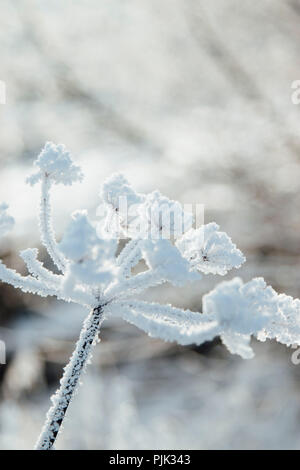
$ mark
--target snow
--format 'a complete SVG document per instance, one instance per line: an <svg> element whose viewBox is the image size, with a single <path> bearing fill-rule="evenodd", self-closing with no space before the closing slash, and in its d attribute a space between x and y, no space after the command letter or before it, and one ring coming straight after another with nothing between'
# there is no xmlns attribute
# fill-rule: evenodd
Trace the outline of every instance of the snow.
<svg viewBox="0 0 300 470"><path fill-rule="evenodd" d="M224 276L230 270L234 268L240 268L245 261L245 258L241 251L232 242L229 236L223 232L219 232L219 226L215 223L211 223L196 229L191 229L187 232L177 241L176 245L186 259L188 259L194 268L206 274L218 274Z"/></svg>
<svg viewBox="0 0 300 470"><path fill-rule="evenodd" d="M143 202L145 198L145 196L136 192L129 183L127 179L121 174L113 174L103 182L102 189L100 195L103 199L108 205L112 206L113 210L119 211L120 207L120 197L125 197L129 209L132 204L139 204Z"/></svg>
<svg viewBox="0 0 300 470"><path fill-rule="evenodd" d="M178 249L167 240L163 239L155 240L144 240L142 243L142 254L146 262L150 269L159 271L164 279L175 285L182 285L189 281L194 281L202 279L200 275L192 271L188 261L184 259Z"/></svg>
<svg viewBox="0 0 300 470"><path fill-rule="evenodd" d="M45 177L49 178L53 183L58 184L71 185L77 181L82 181L83 177L80 167L74 164L70 154L64 145L62 144L57 145L51 142L47 142L38 157L34 163L39 169L39 171L28 178L27 180L29 184L34 185L40 181Z"/></svg>
<svg viewBox="0 0 300 470"><path fill-rule="evenodd" d="M191 228L193 221L193 214L186 211L178 201L174 201L161 194L160 191L156 190L149 194L145 199L144 203L139 206L139 212L141 220L140 224L141 228L141 238L146 238L147 234L152 239L160 239L158 238L173 239L182 236L184 232Z"/></svg>
<svg viewBox="0 0 300 470"><path fill-rule="evenodd" d="M60 249L66 257L73 261L77 262L89 256L96 245L100 244L100 240L97 236L96 231L89 220L88 217L87 211L77 211L72 214L72 219L66 230L66 231L59 245Z"/></svg>
<svg viewBox="0 0 300 470"><path fill-rule="evenodd" d="M259 333L258 338L264 342L267 338L271 339L275 339L280 342L289 346L298 344L300 333L299 317L300 315L300 301L284 294L280 294L277 300L278 304L278 308L277 312L274 312L274 317L266 329Z"/></svg>
<svg viewBox="0 0 300 470"><path fill-rule="evenodd" d="M124 176L120 174L114 174L107 178L103 183L100 195L105 204L107 209L106 213L106 220L105 227L107 231L113 232L116 237L123 238L132 234L132 228L134 228L133 233L135 233L135 228L141 227L139 212L139 208L143 203L146 195L137 193L132 187ZM101 205L97 211L97 215L105 215L101 213ZM139 227L135 227L137 223Z"/></svg>
<svg viewBox="0 0 300 470"><path fill-rule="evenodd" d="M239 277L232 280L220 283L215 289L203 297L203 313L216 318L220 327L222 341L233 354L238 354L245 358L252 358L254 354L249 345L251 335L255 335L259 340L274 339L288 346L300 343L300 301L283 294L279 294L261 278L257 278L245 284Z"/></svg>

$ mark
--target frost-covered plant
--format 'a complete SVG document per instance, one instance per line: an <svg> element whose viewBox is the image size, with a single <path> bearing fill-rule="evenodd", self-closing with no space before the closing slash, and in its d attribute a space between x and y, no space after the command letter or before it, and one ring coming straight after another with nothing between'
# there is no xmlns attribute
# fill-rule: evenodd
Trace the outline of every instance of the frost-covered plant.
<svg viewBox="0 0 300 470"><path fill-rule="evenodd" d="M54 296L64 301L77 303L90 309L73 354L65 369L59 388L52 398L52 405L49 410L44 427L36 445L36 449L52 449L79 381L80 376L91 356L91 348L97 341L101 324L108 316L119 316L152 336L184 345L199 344L219 336L230 352L245 358L254 357L250 344L251 335L262 341L272 338L288 345L300 342L300 302L284 295L279 295L261 279L255 279L245 284L238 278L220 284L212 291L203 297L203 313L184 310L168 305L147 302L136 297L148 288L168 282L177 286L201 280L203 274L215 274L224 275L233 268L239 268L246 259L225 233L219 231L219 226L213 223L192 229L192 216L184 211L180 203L169 199L156 191L147 195L137 193L122 175L113 175L104 182L101 193L102 200L105 207L105 219L100 227L89 220L86 210L73 213L68 227L60 243L56 241L51 221L50 190L54 184L70 185L82 179L82 171L73 162L69 153L64 146L47 143L35 163L38 171L27 180L31 184L42 183L39 223L42 242L61 274L55 274L46 269L38 259L38 249L28 249L20 253L28 268L29 276L22 276L0 262L0 280L25 291L44 296ZM0 208L0 235L5 235L13 224L13 220L7 213L7 206L3 204ZM140 261L144 262L145 269L137 274L132 271ZM119 239L126 236L127 242L118 255L120 246ZM122 198L126 199L127 215L122 208ZM183 225L187 232L182 234Z"/></svg>

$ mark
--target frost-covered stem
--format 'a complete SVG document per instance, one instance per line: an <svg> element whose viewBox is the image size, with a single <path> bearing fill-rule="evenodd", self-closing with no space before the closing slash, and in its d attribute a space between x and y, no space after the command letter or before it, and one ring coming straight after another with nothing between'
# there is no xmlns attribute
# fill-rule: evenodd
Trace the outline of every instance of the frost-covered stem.
<svg viewBox="0 0 300 470"><path fill-rule="evenodd" d="M120 268L120 272L125 278L131 276L131 270L139 261L141 257L140 245L141 241L140 239L133 239L127 243L121 252L117 259L117 263Z"/></svg>
<svg viewBox="0 0 300 470"><path fill-rule="evenodd" d="M43 297L52 296L65 300L63 296L61 296L58 290L50 286L46 286L43 282L31 276L22 276L14 270L9 268L0 261L0 281L21 289L24 292L28 292L39 295Z"/></svg>
<svg viewBox="0 0 300 470"><path fill-rule="evenodd" d="M48 176L45 175L42 180L42 190L40 208L40 222L41 240L43 244L46 248L49 254L53 261L60 271L65 272L66 270L66 261L64 257L60 252L58 248L53 229L52 224L51 216L50 193L51 182Z"/></svg>
<svg viewBox="0 0 300 470"><path fill-rule="evenodd" d="M84 323L78 342L68 365L65 367L63 376L60 382L61 386L53 396L51 400L53 404L47 414L46 421L35 447L36 450L51 450L53 447L71 401L78 384L81 374L84 369L91 352L92 346L98 334L103 318L103 306L98 306L89 314Z"/></svg>
<svg viewBox="0 0 300 470"><path fill-rule="evenodd" d="M156 286L167 281L161 273L157 271L151 269L140 273L128 279L126 279L121 282L112 285L108 287L104 294L106 299L113 300L116 296L119 298L124 298L132 296L133 293L137 294L142 292L148 288Z"/></svg>

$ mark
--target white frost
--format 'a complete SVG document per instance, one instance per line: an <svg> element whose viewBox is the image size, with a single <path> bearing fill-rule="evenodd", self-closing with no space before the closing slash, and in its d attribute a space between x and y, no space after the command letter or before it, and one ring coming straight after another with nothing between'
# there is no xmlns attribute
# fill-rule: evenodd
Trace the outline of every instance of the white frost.
<svg viewBox="0 0 300 470"><path fill-rule="evenodd" d="M224 275L233 268L239 268L245 259L242 253L224 232L220 232L218 224L212 223L196 229L192 228L192 215L184 213L181 203L170 200L156 191L148 195L137 193L122 175L114 175L105 181L101 193L108 215L101 228L90 220L86 211L74 212L61 242L57 244L52 223L50 193L53 183L69 185L82 179L81 169L74 164L69 153L64 146L47 143L35 163L40 170L28 179L31 184L41 182L41 196L39 222L42 242L61 273L57 275L46 269L38 259L38 250L28 249L20 253L30 273L26 277L0 263L0 280L24 291L43 296L54 296L64 301L78 303L90 309L74 353L65 371L60 388L52 399L52 406L37 447L50 449L53 445L79 380L80 375L90 357L91 349L97 338L101 322L109 315L119 316L152 336L184 345L195 343L199 345L218 336L230 352L249 360L254 354L250 345L251 335L264 342L268 337L288 345L300 343L300 300L277 293L259 277L245 284L238 278L220 284L203 298L203 313L148 302L135 298L147 289L167 282L182 286L188 282L201 280L201 273ZM129 239L117 257L119 239L115 236L117 232L110 229L109 218L115 218ZM3 203L0 207L0 236L5 234L13 225L13 220L7 213L7 206ZM144 271L134 274L132 269L141 261L147 266ZM128 216L123 211L120 198L126 198L127 209L135 208ZM136 227L144 227L143 237L137 235ZM182 235L183 228L188 230Z"/></svg>
<svg viewBox="0 0 300 470"><path fill-rule="evenodd" d="M65 185L70 185L74 182L83 180L83 175L79 166L75 165L72 160L71 155L63 144L59 144L57 145L51 142L47 142L38 157L34 163L39 169L39 171L28 178L28 183L33 185L40 181L45 176L50 179L53 183L57 184L61 183Z"/></svg>
<svg viewBox="0 0 300 470"><path fill-rule="evenodd" d="M241 251L236 246L225 232L219 232L219 226L215 223L211 223L196 229L191 229L180 238L176 244L178 248L186 259L188 259L192 266L205 274L215 274L224 275L233 268L239 268L245 262L245 258Z"/></svg>

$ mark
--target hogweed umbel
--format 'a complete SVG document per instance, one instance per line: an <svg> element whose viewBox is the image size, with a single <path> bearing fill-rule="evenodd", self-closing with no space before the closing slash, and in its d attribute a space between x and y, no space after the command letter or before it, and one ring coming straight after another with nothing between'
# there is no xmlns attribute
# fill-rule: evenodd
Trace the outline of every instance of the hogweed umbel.
<svg viewBox="0 0 300 470"><path fill-rule="evenodd" d="M155 191L147 195L135 192L123 175L114 174L104 182L101 193L105 214L100 226L90 220L86 211L78 211L73 214L61 242L57 243L52 225L50 191L55 184L71 185L83 178L81 170L74 162L65 147L47 142L35 163L37 172L27 179L30 184L41 184L41 195L39 221L41 240L61 274L56 274L46 269L38 259L38 249L28 249L20 253L30 274L22 276L0 262L0 280L24 291L43 296L53 296L60 300L77 303L89 309L74 352L64 371L59 388L51 399L52 403L40 436L36 444L36 450L52 450L82 373L91 355L92 347L97 341L102 322L109 316L120 317L154 337L184 345L199 344L219 336L229 351L246 359L253 357L254 353L250 346L251 335L262 341L273 338L287 345L300 344L300 301L283 294L279 295L259 277L245 284L239 277L220 284L203 298L203 313L180 309L169 305L143 301L136 297L148 288L166 283L181 286L189 282L199 283L203 274L224 275L233 268L239 268L245 261L245 257L224 232L220 232L218 224L212 223L194 229L192 215L185 212L179 202L173 201ZM7 214L8 205L2 204L0 208L0 236L4 235L13 227L13 218ZM144 261L146 269L135 275L133 271L140 261ZM128 213L124 214L119 203L122 198L126 199ZM120 239L125 237L127 242L119 254ZM184 225L185 233L179 229Z"/></svg>

